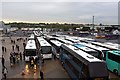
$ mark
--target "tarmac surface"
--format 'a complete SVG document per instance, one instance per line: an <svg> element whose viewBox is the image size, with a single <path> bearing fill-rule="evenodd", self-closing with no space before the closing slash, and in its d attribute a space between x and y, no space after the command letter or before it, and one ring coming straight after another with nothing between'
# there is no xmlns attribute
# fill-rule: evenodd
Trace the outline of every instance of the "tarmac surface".
<svg viewBox="0 0 120 80"><path fill-rule="evenodd" d="M33 79L33 78L36 79L40 78L40 70L42 70L44 74L44 78L49 79L53 78L56 79L60 78L61 79L67 79L71 78L69 76L62 66L59 60L57 59L53 60L55 59L45 60L44 66L43 64L37 65L37 68L35 69L33 69L27 66L29 66L29 63L25 63L25 61L23 60L18 63L17 63L12 67L11 68L10 63L9 56L10 58L10 53L13 52L12 49L12 45L16 45L16 44L20 46L20 52L24 53L23 52L23 42L27 43L26 42L28 41L24 40L26 39L26 36L29 36L27 35L33 32L29 32L25 33L20 31L17 31L17 33L13 33L13 32L10 34L4 35L4 37L2 37L6 40L4 41L2 41L2 46L5 46L7 49L7 51L3 53L1 52L4 56L5 58L5 66L7 67L8 71L7 78L11 78L15 79L16 77L16 79L20 78ZM109 78L111 79L120 80L120 77L113 74L114 73L109 72ZM97 39L97 41L104 42L111 41L109 42L114 42L116 43L120 41L118 40L109 40L101 39ZM19 38L24 38L24 39L19 41L14 41L16 42L15 44L11 43L11 40L12 38L12 40L15 40ZM2 71L1 63L0 65L0 71L2 72L1 69ZM23 71L25 74L26 75L22 75ZM12 34L12 36L11 39L10 38L11 37L6 37L9 36L11 36ZM1 75L0 78L2 77L2 73ZM17 50L14 51L17 52Z"/></svg>
<svg viewBox="0 0 120 80"><path fill-rule="evenodd" d="M11 36L11 40L10 38L8 37L4 37L5 41L6 42L2 42L2 45L7 48L7 51L3 53L5 60L5 66L7 67L8 71L7 77L8 79L17 78L17 79L20 78L25 78L29 79L33 78L36 79L40 78L40 70L42 70L44 74L44 78L48 79L51 78L57 78L55 79L60 78L65 78L69 79L69 76L68 75L62 66L58 59L53 60L55 59L46 60L45 59L44 64L37 65L36 69L33 69L29 67L29 63L27 63L23 60L18 63L17 63L13 66L11 68L10 63L9 56L10 58L10 53L13 52L12 49L12 45L16 45L16 44L20 46L20 52L23 52L23 43L26 37L22 37L24 38L24 40L18 41L17 40L15 44L10 43L12 42L11 41L12 38L12 40L15 40L21 37L12 37ZM25 74L26 75L22 75L23 71ZM0 70L2 70L2 67L0 67ZM18 52L16 49L15 52ZM25 42L27 42L26 40Z"/></svg>

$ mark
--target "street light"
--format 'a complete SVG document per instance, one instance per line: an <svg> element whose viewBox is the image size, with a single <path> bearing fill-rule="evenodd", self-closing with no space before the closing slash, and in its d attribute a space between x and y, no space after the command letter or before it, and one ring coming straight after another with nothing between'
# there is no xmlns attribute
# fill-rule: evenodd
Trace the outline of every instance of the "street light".
<svg viewBox="0 0 120 80"><path fill-rule="evenodd" d="M92 25L93 28L92 29L94 33L94 15L93 17L93 18L92 22L93 20Z"/></svg>

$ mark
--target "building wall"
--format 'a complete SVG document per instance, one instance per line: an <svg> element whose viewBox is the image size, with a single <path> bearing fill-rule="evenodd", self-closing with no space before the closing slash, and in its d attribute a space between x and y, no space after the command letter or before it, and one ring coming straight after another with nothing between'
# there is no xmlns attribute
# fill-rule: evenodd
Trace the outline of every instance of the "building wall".
<svg viewBox="0 0 120 80"><path fill-rule="evenodd" d="M10 30L10 25L5 25L3 21L1 21L0 24L0 29L5 33L9 32Z"/></svg>

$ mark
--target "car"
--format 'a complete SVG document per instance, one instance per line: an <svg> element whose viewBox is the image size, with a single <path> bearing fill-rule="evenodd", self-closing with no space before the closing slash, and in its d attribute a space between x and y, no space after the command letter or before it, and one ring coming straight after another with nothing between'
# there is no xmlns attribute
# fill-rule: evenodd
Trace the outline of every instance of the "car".
<svg viewBox="0 0 120 80"><path fill-rule="evenodd" d="M105 38L105 35L96 35L95 38Z"/></svg>

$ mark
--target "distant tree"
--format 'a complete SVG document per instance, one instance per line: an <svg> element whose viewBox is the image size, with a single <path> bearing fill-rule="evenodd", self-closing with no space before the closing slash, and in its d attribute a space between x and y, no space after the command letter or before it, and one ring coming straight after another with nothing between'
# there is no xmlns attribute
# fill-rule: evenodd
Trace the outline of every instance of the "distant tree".
<svg viewBox="0 0 120 80"><path fill-rule="evenodd" d="M21 27L18 27L19 30L21 30Z"/></svg>
<svg viewBox="0 0 120 80"><path fill-rule="evenodd" d="M98 24L101 26L102 26L102 23Z"/></svg>
<svg viewBox="0 0 120 80"><path fill-rule="evenodd" d="M73 30L76 30L76 27L73 27Z"/></svg>

